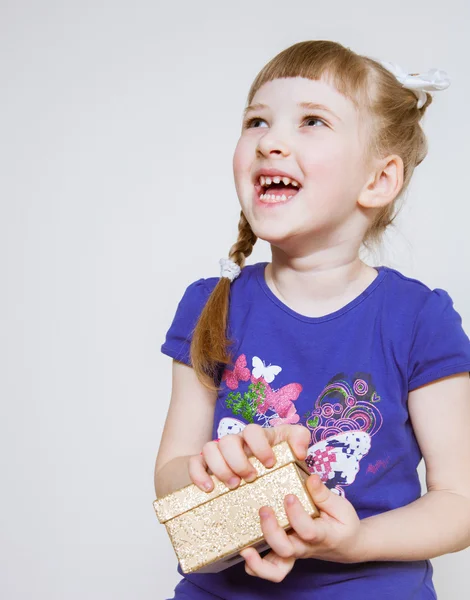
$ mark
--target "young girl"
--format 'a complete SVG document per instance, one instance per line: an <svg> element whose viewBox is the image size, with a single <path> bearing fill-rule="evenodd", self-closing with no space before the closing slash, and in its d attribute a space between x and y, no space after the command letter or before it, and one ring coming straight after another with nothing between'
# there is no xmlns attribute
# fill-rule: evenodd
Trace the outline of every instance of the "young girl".
<svg viewBox="0 0 470 600"><path fill-rule="evenodd" d="M221 276L198 280L187 287L161 350L173 358L173 386L170 406L157 458L155 484L158 497L193 482L204 490L211 473L231 487L254 477L248 457L253 455L270 468L274 444L288 439L299 459L305 459L311 471L306 485L322 516L310 519L295 495L285 497L285 508L292 530L281 529L270 507L260 509L261 528L270 548L262 557L253 546L242 550L242 561L219 573L185 575L175 588L175 599L211 599L382 600L436 599L429 559L470 546L470 343L449 295L386 266L370 267L359 258L360 248L377 242L396 214L396 204L428 150L420 122L433 97L427 91L443 89L450 84L444 73L433 69L424 75L403 73L397 65L376 61L330 41L302 41L282 51L261 70L250 89L245 117L233 161L235 184L241 208L238 239L221 265ZM271 243L272 262L244 266L258 237ZM422 498L417 466L425 457L427 492Z"/></svg>

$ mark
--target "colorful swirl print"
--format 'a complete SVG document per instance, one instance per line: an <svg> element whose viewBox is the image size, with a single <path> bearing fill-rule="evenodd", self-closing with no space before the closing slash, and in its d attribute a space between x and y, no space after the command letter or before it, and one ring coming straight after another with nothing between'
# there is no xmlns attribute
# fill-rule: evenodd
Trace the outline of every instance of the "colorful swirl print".
<svg viewBox="0 0 470 600"><path fill-rule="evenodd" d="M313 409L306 420L306 427L312 431L312 443L316 443L329 437L350 431L361 431L373 436L378 432L383 423L382 414L375 405L380 399L371 383L362 378L355 378L352 386L343 378L334 378L324 389L317 399Z"/></svg>

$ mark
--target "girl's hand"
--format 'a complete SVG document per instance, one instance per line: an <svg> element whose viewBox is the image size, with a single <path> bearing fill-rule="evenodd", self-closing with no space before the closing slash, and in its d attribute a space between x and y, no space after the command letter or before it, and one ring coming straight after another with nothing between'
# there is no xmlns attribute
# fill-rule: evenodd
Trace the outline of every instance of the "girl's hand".
<svg viewBox="0 0 470 600"><path fill-rule="evenodd" d="M311 439L310 431L302 425L285 424L275 427L264 428L256 424L249 424L238 434L229 434L224 436L218 441L210 441L205 444L200 455L191 456L188 463L188 467L191 480L201 489L208 492L213 491L213 482L208 473L208 469L221 481L234 490L239 484L242 477L247 483L254 481L258 474L247 458L254 456L268 469L275 465L275 456L271 446L287 440L298 460L305 460Z"/></svg>
<svg viewBox="0 0 470 600"><path fill-rule="evenodd" d="M254 547L245 548L240 553L245 560L245 571L250 575L256 576L276 582L281 582L292 569L297 558L312 558L343 563L361 562L360 548L361 544L361 527L360 520L352 504L347 500L330 491L322 482L318 474L311 474L305 482L313 501L320 511L320 517L313 518L307 513L296 496L291 494L287 495L284 502L286 513L293 530L288 533L278 524L274 511L269 507L260 508L261 526L265 540L271 546L271 551L262 558ZM292 505L288 502L293 499Z"/></svg>

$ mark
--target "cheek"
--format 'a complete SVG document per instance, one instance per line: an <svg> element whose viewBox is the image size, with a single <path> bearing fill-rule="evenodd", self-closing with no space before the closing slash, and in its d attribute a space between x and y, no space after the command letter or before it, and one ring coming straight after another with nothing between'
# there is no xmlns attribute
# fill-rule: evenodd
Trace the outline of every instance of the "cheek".
<svg viewBox="0 0 470 600"><path fill-rule="evenodd" d="M345 151L344 150L334 145L322 144L321 147L310 148L305 152L303 154L306 173L310 176L325 176L333 172L337 173L344 160Z"/></svg>
<svg viewBox="0 0 470 600"><path fill-rule="evenodd" d="M235 189L243 210L246 211L247 207L246 204L248 196L248 190L252 190L251 179L251 173L253 165L253 154L252 145L247 144L246 140L240 139L234 151L232 163Z"/></svg>
<svg viewBox="0 0 470 600"><path fill-rule="evenodd" d="M236 177L249 170L250 165L251 155L248 148L246 143L240 139L237 144L234 151L233 160L233 172Z"/></svg>
<svg viewBox="0 0 470 600"><path fill-rule="evenodd" d="M304 163L304 170L309 182L310 186L332 191L337 190L354 188L359 174L359 166L353 149L346 147L330 146L323 146L320 151L306 156Z"/></svg>

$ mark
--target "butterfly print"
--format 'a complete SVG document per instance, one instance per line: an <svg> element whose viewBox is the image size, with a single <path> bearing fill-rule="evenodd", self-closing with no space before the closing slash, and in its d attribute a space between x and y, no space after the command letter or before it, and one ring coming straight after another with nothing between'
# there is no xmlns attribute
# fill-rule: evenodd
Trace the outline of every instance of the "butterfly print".
<svg viewBox="0 0 470 600"><path fill-rule="evenodd" d="M248 381L251 375L249 368L246 367L247 364L246 357L243 353L237 359L235 363L233 371L225 369L221 379L226 383L227 387L233 390L237 389L240 381Z"/></svg>
<svg viewBox="0 0 470 600"><path fill-rule="evenodd" d="M277 390L273 390L270 385L261 378L257 379L252 374L251 381L255 384L262 379L265 385L265 400L257 408L257 412L264 415L269 408L277 413L277 416L269 420L269 425L274 426L284 423L289 423L294 424L298 422L300 418L293 403L299 396L303 388L301 384L295 383L288 384Z"/></svg>
<svg viewBox="0 0 470 600"><path fill-rule="evenodd" d="M273 365L266 366L265 362L255 355L252 360L252 364L253 368L252 372L253 376L257 378L263 377L266 382L271 383L274 379L276 375L282 371L282 367Z"/></svg>
<svg viewBox="0 0 470 600"><path fill-rule="evenodd" d="M311 472L318 474L325 485L337 494L345 496L341 486L349 485L354 481L359 470L360 460L369 452L371 445L371 438L368 433L361 431L349 431L344 433L329 437L311 446L308 450L307 457L305 461Z"/></svg>

